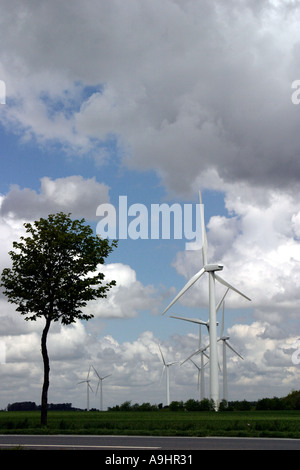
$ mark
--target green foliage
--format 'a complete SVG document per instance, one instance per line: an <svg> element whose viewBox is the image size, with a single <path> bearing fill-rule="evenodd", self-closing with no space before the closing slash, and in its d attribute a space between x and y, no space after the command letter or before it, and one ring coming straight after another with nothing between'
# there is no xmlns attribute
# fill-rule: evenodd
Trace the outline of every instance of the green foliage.
<svg viewBox="0 0 300 470"><path fill-rule="evenodd" d="M124 403L120 405L120 411L130 411L131 407L131 402L129 401L125 401Z"/></svg>
<svg viewBox="0 0 300 470"><path fill-rule="evenodd" d="M98 434L131 435L200 436L282 437L300 438L300 411L237 411L222 413L210 412L197 412L181 410L174 412L166 409L151 411L110 411L106 412L92 411L49 411L48 428L43 427L39 422L39 415L38 411L0 412L0 432L7 434L42 434L46 433L57 434Z"/></svg>
<svg viewBox="0 0 300 470"><path fill-rule="evenodd" d="M181 401L172 401L169 406L169 410L172 411L176 411L183 410L184 408L184 403Z"/></svg>
<svg viewBox="0 0 300 470"><path fill-rule="evenodd" d="M24 224L29 237L21 237L20 241L12 243L15 251L10 251L12 262L12 267L3 269L1 283L9 302L17 304L17 311L26 316L25 320L34 320L43 316L48 319L55 321L61 320L62 324L70 324L79 319L89 320L93 315L81 312L89 300L101 297L106 297L108 291L116 282L104 283L104 276L102 272L95 273L99 264L103 264L105 259L115 246L116 242L109 244L108 240L103 240L93 235L92 228L85 224L85 220L71 220L70 214L59 213L54 215L49 215L47 219L41 218L38 222Z"/></svg>
<svg viewBox="0 0 300 470"><path fill-rule="evenodd" d="M93 235L92 228L85 224L85 220L72 220L69 216L61 212L41 219L32 223L25 223L26 232L30 236L20 238L19 242L13 242L13 250L9 252L12 262L12 267L3 269L0 283L9 302L17 304L16 310L25 316L25 320L35 320L43 316L46 321L42 334L41 345L44 367L44 378L41 402L41 423L47 426L47 406L50 368L46 342L49 329L52 321L56 322L60 320L62 324L67 325L73 323L77 320L88 320L94 316L83 311L88 301L98 298L103 298L107 296L107 291L114 285L115 281L104 283L104 274L98 271L98 266L104 263L105 259L117 244L116 240L110 244L108 240L103 240Z"/></svg>
<svg viewBox="0 0 300 470"><path fill-rule="evenodd" d="M214 409L212 405L214 405L207 399L203 399L200 401L192 399L189 399L186 403L185 401L184 408L188 411L211 411Z"/></svg>

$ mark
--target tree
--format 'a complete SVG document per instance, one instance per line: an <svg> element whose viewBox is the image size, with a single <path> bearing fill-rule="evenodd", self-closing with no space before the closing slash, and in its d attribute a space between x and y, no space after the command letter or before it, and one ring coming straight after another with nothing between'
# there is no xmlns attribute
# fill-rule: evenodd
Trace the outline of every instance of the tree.
<svg viewBox="0 0 300 470"><path fill-rule="evenodd" d="M9 302L19 305L16 310L25 316L25 320L34 321L44 316L45 323L41 339L41 347L44 369L44 379L41 400L41 425L47 425L47 409L50 365L47 349L47 337L51 323L59 321L66 326L79 320L88 320L94 316L83 310L89 300L106 297L109 289L115 284L115 280L104 284L104 274L96 271L99 265L104 264L104 260L117 244L116 240L111 242L93 235L93 231L91 227L85 224L85 220L71 220L70 215L60 212L34 222L24 224L29 237L21 237L19 242L14 242L13 246L16 251L9 251L12 261L12 267L3 269L1 283Z"/></svg>

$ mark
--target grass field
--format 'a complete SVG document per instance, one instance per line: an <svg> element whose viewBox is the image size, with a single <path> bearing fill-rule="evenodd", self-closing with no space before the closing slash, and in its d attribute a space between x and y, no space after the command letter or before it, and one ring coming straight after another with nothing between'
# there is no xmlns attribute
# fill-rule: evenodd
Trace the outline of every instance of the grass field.
<svg viewBox="0 0 300 470"><path fill-rule="evenodd" d="M103 412L49 411L48 416L48 424L46 428L40 426L40 411L0 412L0 434L76 434L147 435L180 436L223 436L300 438L300 411L268 411L222 412L218 413L210 412L189 412L181 411L175 412L165 410L161 411L139 412L122 412Z"/></svg>

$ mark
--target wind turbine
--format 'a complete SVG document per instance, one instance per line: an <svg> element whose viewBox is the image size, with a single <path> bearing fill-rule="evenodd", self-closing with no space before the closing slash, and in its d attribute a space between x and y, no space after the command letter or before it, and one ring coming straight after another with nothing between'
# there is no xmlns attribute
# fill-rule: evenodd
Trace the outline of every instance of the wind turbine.
<svg viewBox="0 0 300 470"><path fill-rule="evenodd" d="M90 381L89 376L91 367L90 365L89 369L86 380L85 380L78 382L78 384L85 383L87 384L87 411L89 411L89 392L90 388L93 392L93 390L90 384Z"/></svg>
<svg viewBox="0 0 300 470"><path fill-rule="evenodd" d="M190 360L198 370L198 390L200 387L200 400L202 400L205 396L205 392L204 373L204 367L208 364L203 364L203 356L201 356L201 364L200 368L191 358Z"/></svg>
<svg viewBox="0 0 300 470"><path fill-rule="evenodd" d="M102 383L104 379L112 375L113 374L109 374L103 377L100 377L99 373L97 371L93 366L94 371L96 374L99 380L96 391L96 395L100 384L100 411L104 410L103 409L103 396Z"/></svg>
<svg viewBox="0 0 300 470"><path fill-rule="evenodd" d="M203 347L201 347L202 342L201 337L201 326L204 325L206 326L208 331L209 331L209 321L205 322L199 319L189 318L180 317L176 316L169 316L172 318L178 319L194 323L199 324L199 348L197 351L201 356L200 355L201 364L200 369L198 366L195 362L190 359L191 356L181 363L182 364L188 360L189 358L199 370L198 379L199 381L200 377L200 370L201 372L201 384L200 393L201 399L203 399L205 395L204 371L204 367L206 364L204 366L204 356L206 356L209 360L209 356L205 352L208 347L209 346Z"/></svg>
<svg viewBox="0 0 300 470"><path fill-rule="evenodd" d="M192 318L188 318L171 315L170 318L174 318L194 323L199 324L199 343L198 350L192 354L186 359L181 363L181 365L189 360L193 362L196 367L198 367L196 363L190 358L195 355L200 354L201 361L201 365L199 369L199 374L201 370L201 390L200 395L202 400L205 396L204 370L205 365L204 362L204 355L208 360L209 358L205 351L209 348L209 344L204 347L202 346L201 335L201 325L205 325L209 334L209 321L204 321L200 319ZM224 300L229 290L228 287L223 295L216 308L217 313ZM218 321L217 324L218 326Z"/></svg>
<svg viewBox="0 0 300 470"><path fill-rule="evenodd" d="M161 355L164 366L164 367L166 370L166 383L167 401L167 406L169 406L170 402L170 393L169 386L170 388L169 377L169 367L177 363L178 363L178 361L167 363L166 362L164 358L163 354L161 350L160 345L158 345Z"/></svg>
<svg viewBox="0 0 300 470"><path fill-rule="evenodd" d="M211 264L207 264L207 247L208 249L204 217L204 213L201 194L199 190L200 209L202 232L202 252L203 266L186 284L162 313L163 316L169 308L197 281L200 279L203 274L207 273L209 277L209 317L210 357L210 397L213 401L215 405L215 409L218 410L219 406L219 394L218 371L217 336L216 308L215 291L215 282L216 280L230 289L249 300L252 300L230 284L215 272L223 270L223 265L217 263Z"/></svg>
<svg viewBox="0 0 300 470"><path fill-rule="evenodd" d="M222 319L221 335L218 341L222 341L223 343L223 398L227 403L228 399L228 394L227 373L227 364L226 351L226 347L230 348L234 353L242 359L244 358L233 348L233 346L227 341L229 340L229 336L225 336L224 333L224 312L225 302L223 302Z"/></svg>

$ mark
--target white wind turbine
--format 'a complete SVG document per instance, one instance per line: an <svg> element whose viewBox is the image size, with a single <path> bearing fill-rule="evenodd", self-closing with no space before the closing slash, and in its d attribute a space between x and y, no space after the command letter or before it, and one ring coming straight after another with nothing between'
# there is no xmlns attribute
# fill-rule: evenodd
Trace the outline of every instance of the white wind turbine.
<svg viewBox="0 0 300 470"><path fill-rule="evenodd" d="M103 409L103 390L102 383L104 379L112 375L113 374L109 374L103 377L100 377L99 373L97 371L93 366L94 371L96 374L99 380L96 391L96 395L97 394L99 386L100 386L100 411L104 410Z"/></svg>
<svg viewBox="0 0 300 470"><path fill-rule="evenodd" d="M217 340L223 342L223 398L227 403L228 399L228 393L227 372L227 364L226 351L226 347L230 348L234 353L242 359L244 358L233 348L233 346L227 341L229 340L229 336L224 335L224 312L225 302L223 302L222 319L221 334L219 339Z"/></svg>
<svg viewBox="0 0 300 470"><path fill-rule="evenodd" d="M190 360L198 370L198 389L200 389L200 400L204 400L202 399L205 398L205 392L204 373L204 368L207 364L208 362L204 364L203 361L203 357L201 354L201 366L198 366L191 358Z"/></svg>
<svg viewBox="0 0 300 470"><path fill-rule="evenodd" d="M205 322L199 319L189 318L180 317L176 316L169 316L172 318L178 319L194 323L199 324L199 342L198 346L199 348L196 353L200 353L200 358L201 364L200 368L190 358L191 356L181 363L181 364L185 363L189 358L199 370L199 373L198 380L200 380L200 376L201 374L200 389L200 395L201 399L203 399L205 395L204 369L204 360L204 356L208 359L210 358L209 357L206 352L205 352L208 347L209 346L202 347L201 330L201 326L204 325L206 326L208 331L209 331L209 322Z"/></svg>
<svg viewBox="0 0 300 470"><path fill-rule="evenodd" d="M207 241L202 200L200 191L199 193L200 203L200 209L202 232L202 249L203 267L191 278L168 306L162 313L163 316L169 308L197 281L198 281L203 274L207 273L209 277L209 317L210 359L210 397L213 402L217 411L219 407L219 394L218 371L217 339L216 305L215 294L215 280L249 300L251 299L231 285L217 274L215 272L223 270L223 265L217 263L213 264L207 264Z"/></svg>
<svg viewBox="0 0 300 470"><path fill-rule="evenodd" d="M209 348L209 344L203 347L201 337L201 326L205 325L209 334L209 321L203 321L200 319L192 318L188 318L176 316L171 315L170 318L174 318L194 323L199 324L199 341L198 350L192 354L181 363L181 365L190 360L193 362L196 367L198 367L191 358L195 355L200 354L201 365L199 369L201 372L201 381L200 396L202 400L205 396L205 390L204 371L204 367L208 363L204 364L204 355L208 359L210 358L205 351ZM216 308L217 313L224 300L229 290L228 287L223 295ZM217 324L218 326L218 321Z"/></svg>
<svg viewBox="0 0 300 470"><path fill-rule="evenodd" d="M161 350L160 345L158 345L161 355L164 366L164 369L166 369L166 386L167 402L167 406L169 406L170 402L170 390L169 373L169 367L179 362L177 361L166 363L163 354Z"/></svg>
<svg viewBox="0 0 300 470"><path fill-rule="evenodd" d="M93 391L91 386L90 383L91 379L90 381L89 376L91 367L90 365L89 369L86 380L85 380L78 382L78 384L85 383L87 384L87 411L89 411L89 390L91 389Z"/></svg>

